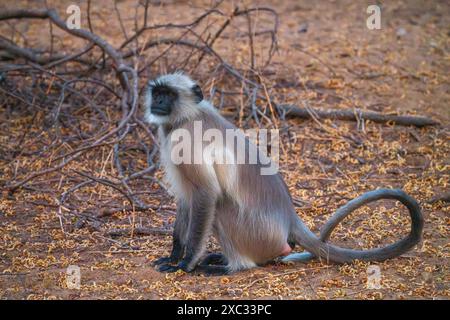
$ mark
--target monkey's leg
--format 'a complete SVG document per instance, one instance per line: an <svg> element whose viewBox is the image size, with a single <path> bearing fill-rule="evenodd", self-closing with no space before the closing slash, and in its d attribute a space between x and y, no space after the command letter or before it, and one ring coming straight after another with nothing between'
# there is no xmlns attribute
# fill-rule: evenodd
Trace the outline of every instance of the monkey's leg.
<svg viewBox="0 0 450 320"><path fill-rule="evenodd" d="M189 212L190 208L187 202L180 200L177 204L177 213L176 220L174 224L173 239L172 251L169 257L162 257L154 261L154 265L158 266L158 265L178 263L183 256L185 249L186 242L187 228L189 224Z"/></svg>
<svg viewBox="0 0 450 320"><path fill-rule="evenodd" d="M200 265L204 266L213 265L227 265L228 263L226 257L221 253L210 253L204 258L200 264Z"/></svg>
<svg viewBox="0 0 450 320"><path fill-rule="evenodd" d="M181 269L186 272L190 272L194 270L198 263L202 255L205 248L208 235L212 229L215 213L216 196L208 190L196 190L193 196L188 237L186 244L186 251L185 256L181 262L177 266L173 267L166 265L162 268L158 269L161 271L172 272Z"/></svg>

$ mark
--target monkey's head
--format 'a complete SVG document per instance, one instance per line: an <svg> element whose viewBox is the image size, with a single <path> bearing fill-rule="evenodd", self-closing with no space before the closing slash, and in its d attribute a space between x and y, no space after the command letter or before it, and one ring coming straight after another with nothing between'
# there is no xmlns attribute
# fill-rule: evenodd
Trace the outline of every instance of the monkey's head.
<svg viewBox="0 0 450 320"><path fill-rule="evenodd" d="M199 105L203 100L203 94L201 88L191 79L187 76L181 73L163 75L154 80L149 81L146 90L144 99L145 115L145 119L150 123L159 125L168 124L172 124L193 118L199 111Z"/></svg>

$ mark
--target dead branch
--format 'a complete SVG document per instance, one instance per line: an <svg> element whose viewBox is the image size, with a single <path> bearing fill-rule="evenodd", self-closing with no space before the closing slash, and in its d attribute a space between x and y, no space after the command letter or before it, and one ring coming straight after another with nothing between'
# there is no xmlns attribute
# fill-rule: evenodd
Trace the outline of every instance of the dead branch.
<svg viewBox="0 0 450 320"><path fill-rule="evenodd" d="M447 202L447 203L450 202L450 191L446 192L442 193L444 194L439 194L434 196L426 202L432 204L436 203L440 201Z"/></svg>
<svg viewBox="0 0 450 320"><path fill-rule="evenodd" d="M115 237L134 234L137 235L169 235L173 232L171 230L155 228L143 227L135 227L133 230L129 229L115 229L111 230L106 233L108 236Z"/></svg>
<svg viewBox="0 0 450 320"><path fill-rule="evenodd" d="M359 109L349 110L351 109L332 109L328 110L318 109L314 109L314 112L319 118L332 119L354 121L363 120L365 119L380 123L387 123L391 122L400 125L411 125L419 127L439 125L439 122L436 121L427 117L419 116L408 116L384 114L371 111L363 111ZM292 105L281 105L283 104L277 106L280 111L287 116L293 116L303 118L311 118L311 113L308 109Z"/></svg>

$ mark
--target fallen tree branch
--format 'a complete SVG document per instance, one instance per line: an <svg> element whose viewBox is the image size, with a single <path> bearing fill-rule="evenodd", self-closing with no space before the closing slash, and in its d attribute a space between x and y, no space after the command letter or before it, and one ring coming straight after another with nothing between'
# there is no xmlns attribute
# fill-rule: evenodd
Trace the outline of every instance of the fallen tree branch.
<svg viewBox="0 0 450 320"><path fill-rule="evenodd" d="M133 230L129 229L115 229L111 230L106 233L108 236L117 237L117 236L130 235L132 233L136 235L169 235L173 232L170 230L157 228L141 227L135 227Z"/></svg>
<svg viewBox="0 0 450 320"><path fill-rule="evenodd" d="M447 202L447 203L450 202L450 191L446 192L442 194L440 194L433 196L430 200L426 201L431 204L432 204L436 203L440 201Z"/></svg>
<svg viewBox="0 0 450 320"><path fill-rule="evenodd" d="M384 114L371 111L363 111L359 109L331 109L327 110L321 109L314 109L314 114L321 118L343 120L356 121L365 119L380 123L393 122L398 125L411 125L419 127L438 125L440 123L428 117L418 116L408 116ZM302 108L294 105L277 105L278 109L287 116L293 116L303 118L311 118L311 115L306 108Z"/></svg>

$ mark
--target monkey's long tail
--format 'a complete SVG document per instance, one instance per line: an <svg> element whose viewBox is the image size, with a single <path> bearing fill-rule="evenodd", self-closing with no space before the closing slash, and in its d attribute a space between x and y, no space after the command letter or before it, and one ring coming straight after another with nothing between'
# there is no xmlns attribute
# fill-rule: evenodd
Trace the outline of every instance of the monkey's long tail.
<svg viewBox="0 0 450 320"><path fill-rule="evenodd" d="M412 248L421 240L424 222L423 216L420 208L416 200L400 189L381 189L368 192L350 201L346 204L338 209L334 215L329 219L322 229L318 238L304 223L298 216L295 222L292 232L295 242L309 252L302 253L294 253L287 256L282 259L283 262L293 261L296 262L305 262L317 257L330 262L345 263L353 260L380 261L396 257L406 252ZM408 208L411 219L411 230L407 237L385 247L367 250L357 250L335 246L326 242L334 229L341 221L353 211L366 204L381 199L394 199L398 200Z"/></svg>

